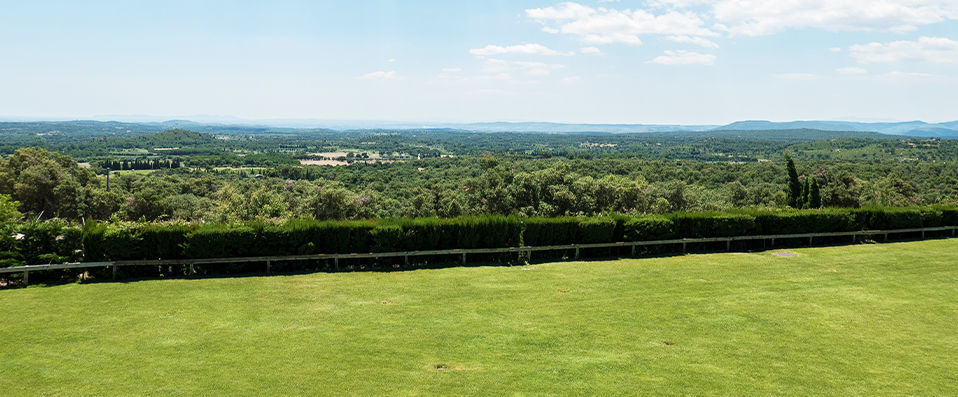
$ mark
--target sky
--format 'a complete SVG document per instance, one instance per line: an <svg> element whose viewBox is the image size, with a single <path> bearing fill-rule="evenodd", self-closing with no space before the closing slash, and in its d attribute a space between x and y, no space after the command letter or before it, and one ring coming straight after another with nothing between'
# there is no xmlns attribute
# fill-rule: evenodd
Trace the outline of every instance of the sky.
<svg viewBox="0 0 958 397"><path fill-rule="evenodd" d="M0 1L0 117L45 119L200 118L427 121L431 122L534 121L585 123L722 124L738 120L950 121L958 117L958 0L789 0L499 1L354 0L350 1Z"/></svg>

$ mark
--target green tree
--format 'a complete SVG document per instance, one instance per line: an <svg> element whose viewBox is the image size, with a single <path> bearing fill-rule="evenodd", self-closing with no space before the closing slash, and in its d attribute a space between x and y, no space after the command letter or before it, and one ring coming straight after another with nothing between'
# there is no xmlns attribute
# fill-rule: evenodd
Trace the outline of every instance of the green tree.
<svg viewBox="0 0 958 397"><path fill-rule="evenodd" d="M819 183L817 178L813 178L811 186L810 198L809 205L810 208L820 208L822 205L822 199L820 187Z"/></svg>
<svg viewBox="0 0 958 397"><path fill-rule="evenodd" d="M794 208L800 208L800 202L802 195L802 186L794 162L791 157L786 152L785 156L787 164L788 182L787 196L788 198L788 205Z"/></svg>
<svg viewBox="0 0 958 397"><path fill-rule="evenodd" d="M11 199L9 195L0 194L0 222L8 222L20 218L22 215L18 210L20 203Z"/></svg>

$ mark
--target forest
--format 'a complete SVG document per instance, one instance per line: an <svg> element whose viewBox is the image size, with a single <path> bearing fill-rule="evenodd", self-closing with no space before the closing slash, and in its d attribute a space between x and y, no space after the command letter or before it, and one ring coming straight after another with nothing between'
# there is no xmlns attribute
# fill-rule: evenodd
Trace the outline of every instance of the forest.
<svg viewBox="0 0 958 397"><path fill-rule="evenodd" d="M305 218L321 221L480 216L553 217L642 216L671 213L743 210L776 211L804 209L945 206L958 205L958 144L949 139L905 137L873 133L806 130L604 134L486 133L450 130L363 130L347 131L270 129L206 126L195 131L154 125L94 123L1 123L4 146L0 147L0 213L6 231L3 252L17 252L15 237L24 226L47 222L65 227L78 227L92 221L115 225L172 222L227 225L258 221L277 222Z"/></svg>

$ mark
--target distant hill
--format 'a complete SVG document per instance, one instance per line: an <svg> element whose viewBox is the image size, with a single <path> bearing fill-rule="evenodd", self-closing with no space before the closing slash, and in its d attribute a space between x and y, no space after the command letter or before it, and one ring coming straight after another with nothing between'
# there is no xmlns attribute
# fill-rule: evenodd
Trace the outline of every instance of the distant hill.
<svg viewBox="0 0 958 397"><path fill-rule="evenodd" d="M889 135L919 137L934 137L958 139L958 121L931 123L919 121L876 123L843 121L804 121L776 122L761 120L738 121L724 126L707 125L651 124L576 124L541 122L422 123L375 121L303 121L297 126L291 126L289 121L273 125L269 121L232 124L203 123L186 120L173 120L158 122L125 122L80 120L72 121L0 122L0 135L39 136L55 140L67 140L83 137L133 137L173 129L184 129L216 135L292 134L306 132L336 133L338 131L401 130L439 130L473 132L502 132L568 134L609 134L726 131L789 131L810 130L844 132L871 132Z"/></svg>
<svg viewBox="0 0 958 397"><path fill-rule="evenodd" d="M777 130L812 129L830 131L869 131L887 134L922 137L958 138L958 121L932 124L921 121L878 123L835 121L807 121L775 122L760 120L749 120L736 122L716 128L716 130Z"/></svg>
<svg viewBox="0 0 958 397"><path fill-rule="evenodd" d="M907 136L886 134L868 131L837 131L803 128L794 129L744 130L720 130L677 132L647 133L651 137L660 136L664 138L683 139L695 139L710 138L793 142L851 138L892 139L907 138Z"/></svg>

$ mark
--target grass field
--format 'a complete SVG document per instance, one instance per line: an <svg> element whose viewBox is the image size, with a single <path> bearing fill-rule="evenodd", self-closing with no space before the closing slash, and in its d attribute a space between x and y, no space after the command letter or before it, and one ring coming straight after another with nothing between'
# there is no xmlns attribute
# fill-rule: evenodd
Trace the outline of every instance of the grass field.
<svg viewBox="0 0 958 397"><path fill-rule="evenodd" d="M0 394L136 395L413 394L633 394L958 395L958 239L793 250L797 257L772 256L770 252L702 255L595 262L550 263L524 267L473 267L386 273L354 273L65 285L0 291L0 341Z"/></svg>

